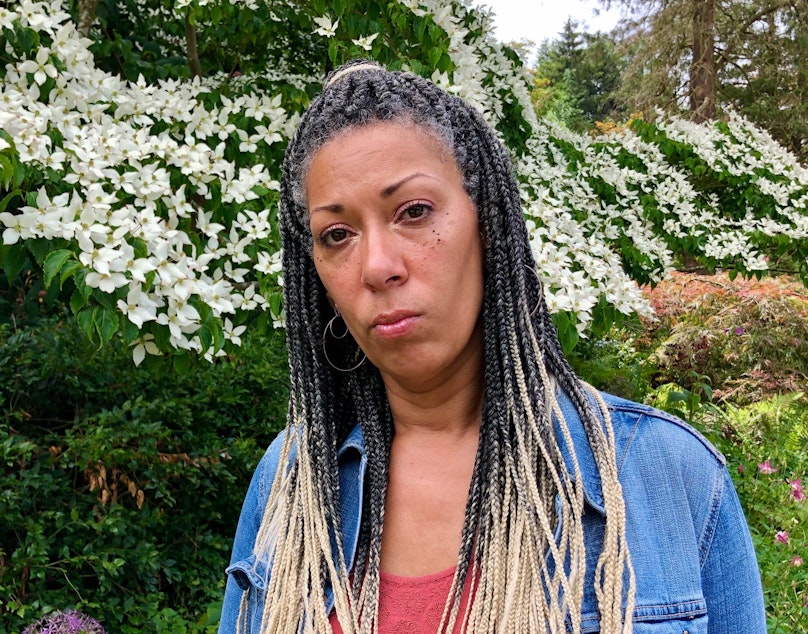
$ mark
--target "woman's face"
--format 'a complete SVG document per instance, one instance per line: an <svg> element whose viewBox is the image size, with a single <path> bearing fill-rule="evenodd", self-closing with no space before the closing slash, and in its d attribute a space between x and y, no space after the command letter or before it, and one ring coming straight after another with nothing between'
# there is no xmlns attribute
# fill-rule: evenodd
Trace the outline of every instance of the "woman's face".
<svg viewBox="0 0 808 634"><path fill-rule="evenodd" d="M383 122L353 129L326 143L313 157L305 182L316 269L332 303L339 309L353 337L385 379L416 390L427 389L448 380L464 368L479 367L482 351L480 318L483 290L482 244L475 205L463 188L461 175L452 154L430 133L415 125Z"/></svg>

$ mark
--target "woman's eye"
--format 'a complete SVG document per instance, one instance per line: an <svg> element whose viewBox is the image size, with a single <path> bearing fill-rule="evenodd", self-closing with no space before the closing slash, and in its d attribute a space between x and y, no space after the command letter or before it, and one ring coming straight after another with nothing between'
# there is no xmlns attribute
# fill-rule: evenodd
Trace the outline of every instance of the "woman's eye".
<svg viewBox="0 0 808 634"><path fill-rule="evenodd" d="M331 229L330 229L323 232L320 237L320 242L325 246L335 246L347 239L349 235L348 229L336 227Z"/></svg>
<svg viewBox="0 0 808 634"><path fill-rule="evenodd" d="M415 220L420 219L428 215L432 210L431 205L421 202L415 202L404 207L400 213L400 218L403 220Z"/></svg>

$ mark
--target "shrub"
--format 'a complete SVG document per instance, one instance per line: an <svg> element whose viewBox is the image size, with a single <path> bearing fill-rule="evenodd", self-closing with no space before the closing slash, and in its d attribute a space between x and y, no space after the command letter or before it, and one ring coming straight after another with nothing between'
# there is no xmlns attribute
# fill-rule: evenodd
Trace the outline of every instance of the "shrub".
<svg viewBox="0 0 808 634"><path fill-rule="evenodd" d="M650 381L655 368L648 361L647 355L639 353L635 344L637 329L628 324L622 327L614 327L601 338L593 339L581 339L569 357L570 362L577 374L596 388L630 400L642 401L651 388Z"/></svg>
<svg viewBox="0 0 808 634"><path fill-rule="evenodd" d="M659 367L653 381L657 385L672 382L691 391L708 376L714 396L719 401L729 400L736 404L751 403L774 394L808 390L808 295L803 287L785 277L765 279L759 282L729 278L725 275L710 277L678 274L649 293L660 317L657 323L649 323L644 348L652 352L651 362Z"/></svg>
<svg viewBox="0 0 808 634"><path fill-rule="evenodd" d="M158 360L150 372L134 368L122 342L115 340L100 350L91 346L72 320L46 318L24 331L0 325L0 481L0 613L0 632L14 632L51 609L74 607L98 619L111 632L178 632L208 618L203 612L221 598L226 564L241 502L253 469L268 443L285 421L288 384L282 335L245 341L238 360L224 358L211 365L201 361L180 377Z"/></svg>
<svg viewBox="0 0 808 634"><path fill-rule="evenodd" d="M808 444L808 402L800 392L771 397L744 407L725 405L700 421L700 428L725 454L747 517L760 566L767 607L768 631L773 634L787 634L808 630L808 503L803 493L803 484L807 485L808 459L804 449Z"/></svg>

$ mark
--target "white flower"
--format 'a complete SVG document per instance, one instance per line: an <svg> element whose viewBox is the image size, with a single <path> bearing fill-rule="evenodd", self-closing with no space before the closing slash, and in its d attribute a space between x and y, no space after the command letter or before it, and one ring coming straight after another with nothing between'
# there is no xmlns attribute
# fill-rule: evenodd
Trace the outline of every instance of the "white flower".
<svg viewBox="0 0 808 634"><path fill-rule="evenodd" d="M133 354L133 359L136 366L139 366L142 361L144 360L146 353L153 355L160 355L160 351L154 342L154 338L153 335L147 333L142 337L135 339L133 343L134 347Z"/></svg>
<svg viewBox="0 0 808 634"><path fill-rule="evenodd" d="M116 289L125 286L129 281L123 273L100 273L96 271L90 271L85 278L85 282L87 286L97 288L107 293L114 293Z"/></svg>
<svg viewBox="0 0 808 634"><path fill-rule="evenodd" d="M144 321L156 320L156 314L157 304L152 300L137 286L132 286L128 292L126 303L122 300L118 300L117 305L120 311L127 316L129 320L139 328L142 328Z"/></svg>
<svg viewBox="0 0 808 634"><path fill-rule="evenodd" d="M18 70L22 73L34 74L34 79L37 84L42 85L46 81L48 76L55 78L58 72L55 66L49 62L50 50L46 47L41 47L38 51L35 60L27 60L21 63Z"/></svg>
<svg viewBox="0 0 808 634"><path fill-rule="evenodd" d="M329 38L332 37L336 34L336 30L339 24L339 19L332 23L331 18L327 16L313 18L318 27L313 33Z"/></svg>
<svg viewBox="0 0 808 634"><path fill-rule="evenodd" d="M372 42L378 37L378 33L368 36L362 37L358 39L353 39L352 42L366 51L372 51Z"/></svg>
<svg viewBox="0 0 808 634"><path fill-rule="evenodd" d="M32 228L35 222L33 217L28 214L13 214L9 212L2 212L0 215L0 222L7 227L3 233L3 244L9 245L17 243L20 239L25 240L34 236Z"/></svg>
<svg viewBox="0 0 808 634"><path fill-rule="evenodd" d="M241 346L241 340L240 335L244 333L247 327L243 325L234 328L230 319L226 318L224 322L223 329L225 339L229 340L235 345Z"/></svg>

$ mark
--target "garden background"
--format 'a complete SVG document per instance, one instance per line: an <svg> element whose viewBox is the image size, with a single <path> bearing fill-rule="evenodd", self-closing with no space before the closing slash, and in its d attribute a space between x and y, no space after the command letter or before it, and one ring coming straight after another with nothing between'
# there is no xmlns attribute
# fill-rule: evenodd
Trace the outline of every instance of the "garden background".
<svg viewBox="0 0 808 634"><path fill-rule="evenodd" d="M102 622L109 633L215 631L232 533L251 471L286 417L286 373L277 215L280 160L295 123L327 72L347 59L367 57L426 76L475 104L496 128L513 156L540 276L563 343L581 375L601 388L678 413L701 429L725 454L748 517L762 570L770 632L808 632L808 519L802 486L808 460L808 292L808 143L808 7L805 0L751 0L743 2L624 0L624 20L611 34L588 34L569 22L556 41L502 45L491 38L487 12L444 0L378 2L347 0L96 0L40 2L25 0L0 6L0 225L4 231L0 255L0 633L19 631L48 612L76 607Z"/></svg>

